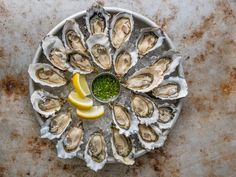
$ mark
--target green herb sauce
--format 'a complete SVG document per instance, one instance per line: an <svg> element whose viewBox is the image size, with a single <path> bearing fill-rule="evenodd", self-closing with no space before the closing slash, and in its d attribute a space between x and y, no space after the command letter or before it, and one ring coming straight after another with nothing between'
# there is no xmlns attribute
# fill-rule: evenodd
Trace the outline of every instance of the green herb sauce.
<svg viewBox="0 0 236 177"><path fill-rule="evenodd" d="M114 76L107 74L103 74L105 75L98 76L93 82L92 87L92 91L95 97L96 97L101 100L106 101L118 95L119 93L120 87L119 82Z"/></svg>

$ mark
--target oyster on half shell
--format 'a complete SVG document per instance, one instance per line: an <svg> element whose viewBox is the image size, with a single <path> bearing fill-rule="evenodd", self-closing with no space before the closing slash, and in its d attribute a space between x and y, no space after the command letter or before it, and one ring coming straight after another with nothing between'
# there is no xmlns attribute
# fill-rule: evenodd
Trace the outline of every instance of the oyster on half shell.
<svg viewBox="0 0 236 177"><path fill-rule="evenodd" d="M55 116L47 120L42 126L40 131L41 135L41 138L47 138L51 140L56 138L60 138L62 134L66 129L72 120L71 110L69 108L67 111L63 111L58 114Z"/></svg>
<svg viewBox="0 0 236 177"><path fill-rule="evenodd" d="M63 134L61 139L58 142L56 146L57 150L58 157L63 158L72 158L76 156L78 151L80 150L80 147L83 142L84 131L81 120L74 126L73 126L67 131Z"/></svg>
<svg viewBox="0 0 236 177"><path fill-rule="evenodd" d="M160 28L145 28L141 30L139 38L137 40L136 44L138 51L139 57L141 58L148 53L153 50L161 46L165 38L165 36L163 32Z"/></svg>
<svg viewBox="0 0 236 177"><path fill-rule="evenodd" d="M112 64L112 62L111 51L108 37L103 34L96 34L94 35L89 37L86 42L88 47L88 49L92 57L92 58L96 65L97 65L101 68L105 70L109 70L111 68Z"/></svg>
<svg viewBox="0 0 236 177"><path fill-rule="evenodd" d="M94 5L96 6L93 6L89 9L87 10L85 20L88 31L90 34L91 35L98 34L102 34L100 33L107 35L108 31L109 23L110 16L103 7L99 5Z"/></svg>
<svg viewBox="0 0 236 177"><path fill-rule="evenodd" d="M138 127L139 127L138 138L140 142L145 149L149 151L159 147L163 146L165 141L167 137L166 136L162 134L161 130L156 126L152 125L139 124Z"/></svg>
<svg viewBox="0 0 236 177"><path fill-rule="evenodd" d="M158 120L159 116L159 112L155 104L151 99L146 96L139 94L133 94L131 97L131 108L132 110L135 114L139 120L141 124L145 124L148 125L154 123Z"/></svg>
<svg viewBox="0 0 236 177"><path fill-rule="evenodd" d="M121 134L119 134L119 129L118 129L113 126L111 128L112 132L111 143L111 145L113 153L114 158L118 161L123 163L127 165L133 165L134 163L134 153L135 149L134 148L133 143L130 137L126 137L125 135Z"/></svg>
<svg viewBox="0 0 236 177"><path fill-rule="evenodd" d="M48 35L42 41L42 46L43 52L47 59L56 67L61 70L67 70L69 66L67 63L67 57L66 50L63 45L61 40L56 36Z"/></svg>
<svg viewBox="0 0 236 177"><path fill-rule="evenodd" d="M86 55L87 53L87 51L84 40L84 36L82 32L81 33L78 23L73 19L71 19L66 21L62 31L62 39L64 44L67 49L72 49L70 50L77 51L79 53Z"/></svg>
<svg viewBox="0 0 236 177"><path fill-rule="evenodd" d="M84 159L86 162L88 167L93 170L96 171L97 171L102 168L105 164L107 160L107 149L105 140L103 135L102 130L98 130L100 131L95 131L90 137L87 144L86 145L84 153Z"/></svg>
<svg viewBox="0 0 236 177"><path fill-rule="evenodd" d="M59 70L48 64L42 63L36 63L34 64L30 64L29 67L28 72L31 78L35 82L40 84L44 86L55 87L59 87L65 85L67 82L62 72L59 71Z"/></svg>
<svg viewBox="0 0 236 177"><path fill-rule="evenodd" d="M186 96L188 92L188 89L187 84L184 78L176 77L169 77L168 79L164 80L163 81L160 85L152 90L152 95L163 100L172 100L181 98Z"/></svg>
<svg viewBox="0 0 236 177"><path fill-rule="evenodd" d="M111 43L115 49L120 48L122 45L128 41L130 37L133 30L134 24L133 18L131 14L125 12L121 12L112 17L113 18L111 24L110 37Z"/></svg>
<svg viewBox="0 0 236 177"><path fill-rule="evenodd" d="M49 93L49 92L42 90L35 90L31 96L31 102L34 109L35 110L43 116L47 118L50 116L54 116L56 112L60 110L62 106L65 102L65 100L58 97L54 95Z"/></svg>

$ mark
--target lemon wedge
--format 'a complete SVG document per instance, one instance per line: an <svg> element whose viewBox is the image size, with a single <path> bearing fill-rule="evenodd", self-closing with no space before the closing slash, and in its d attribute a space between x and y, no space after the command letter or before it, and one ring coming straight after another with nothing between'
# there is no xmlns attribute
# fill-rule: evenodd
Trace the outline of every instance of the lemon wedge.
<svg viewBox="0 0 236 177"><path fill-rule="evenodd" d="M84 97L89 95L91 94L86 80L85 76L78 73L77 73L75 74L74 74L71 80L72 80L72 83L76 91L79 95L80 97L84 98Z"/></svg>
<svg viewBox="0 0 236 177"><path fill-rule="evenodd" d="M78 93L74 91L73 91L69 94L68 99L68 101L77 107L77 108L82 109L90 109L93 105L93 100L87 97L81 98L83 97L80 97Z"/></svg>
<svg viewBox="0 0 236 177"><path fill-rule="evenodd" d="M78 109L76 111L77 115L81 118L88 119L95 119L101 117L104 113L104 107L102 106L93 106L92 108L88 110L84 110Z"/></svg>

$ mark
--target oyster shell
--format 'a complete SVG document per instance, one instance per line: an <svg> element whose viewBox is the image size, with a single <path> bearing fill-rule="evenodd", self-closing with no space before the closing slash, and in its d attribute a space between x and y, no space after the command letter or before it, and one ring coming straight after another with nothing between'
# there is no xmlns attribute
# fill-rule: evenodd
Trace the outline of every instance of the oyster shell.
<svg viewBox="0 0 236 177"><path fill-rule="evenodd" d="M168 129L172 128L176 121L178 117L176 106L172 104L167 103L163 103L165 104L158 105L159 114L159 118L157 122L158 125L160 129Z"/></svg>
<svg viewBox="0 0 236 177"><path fill-rule="evenodd" d="M140 142L145 149L149 151L159 147L163 146L165 141L167 137L166 136L162 134L161 130L156 126L152 125L148 125L148 126L143 124L139 124L138 127L139 127L138 138Z"/></svg>
<svg viewBox="0 0 236 177"><path fill-rule="evenodd" d="M175 71L176 68L179 64L182 58L182 57L173 53L167 53L160 57L155 57L156 61L152 64L151 65L141 69L137 71L126 80L123 84L126 87L131 90L139 92L148 92L155 88L156 87L163 81L164 77L170 74Z"/></svg>
<svg viewBox="0 0 236 177"><path fill-rule="evenodd" d="M129 136L132 134L136 133L138 130L138 121L135 116L129 109L122 105L118 103L114 102L110 104L112 111L112 118L114 123L116 127L117 128L119 129L119 133L122 134L123 134L128 137Z"/></svg>
<svg viewBox="0 0 236 177"><path fill-rule="evenodd" d="M159 112L154 102L146 96L139 94L133 94L131 97L131 108L132 110L135 114L139 120L141 124L144 124L148 125L154 123L158 120L159 116Z"/></svg>
<svg viewBox="0 0 236 177"><path fill-rule="evenodd" d="M35 110L43 116L47 118L50 116L54 116L56 112L60 110L62 106L65 102L65 100L58 97L43 90L35 90L31 96L31 102L34 109Z"/></svg>
<svg viewBox="0 0 236 177"><path fill-rule="evenodd" d="M96 171L97 171L102 168L105 164L107 160L107 149L105 141L103 134L101 130L94 132L90 137L87 144L86 145L84 153L84 159L86 162L88 167L93 170Z"/></svg>
<svg viewBox="0 0 236 177"><path fill-rule="evenodd" d="M33 78L34 82L38 83L44 86L55 87L59 87L65 85L67 82L62 72L59 71L59 70L48 64L42 63L37 63L33 64L30 64L29 67L28 72L32 80Z"/></svg>
<svg viewBox="0 0 236 177"><path fill-rule="evenodd" d="M83 142L84 131L83 128L82 123L80 120L76 125L72 127L62 135L61 139L58 142L56 146L57 150L58 157L60 158L64 158L64 159L68 158L72 158L76 156L78 151L80 150L80 147Z"/></svg>
<svg viewBox="0 0 236 177"><path fill-rule="evenodd" d="M90 34L91 35L98 34L102 34L100 33L107 35L108 31L110 15L107 13L103 7L99 5L94 5L96 6L93 6L89 9L87 10L85 20L88 31Z"/></svg>
<svg viewBox="0 0 236 177"><path fill-rule="evenodd" d="M57 37L56 36L48 35L42 41L42 46L43 52L47 59L56 67L61 70L67 70L69 66L67 63L67 56L66 51L63 45L61 40Z"/></svg>
<svg viewBox="0 0 236 177"><path fill-rule="evenodd" d="M57 138L61 137L62 134L66 129L70 123L72 119L71 114L71 110L66 111L68 112L62 112L51 118L46 121L42 126L40 130L41 136L41 138L47 138L51 140Z"/></svg>
<svg viewBox="0 0 236 177"><path fill-rule="evenodd" d="M108 37L103 34L96 34L94 35L89 37L87 41L86 42L88 46L88 49L92 57L92 58L96 65L97 65L101 68L105 70L107 70L111 68L112 64L111 50L110 48L109 41Z"/></svg>
<svg viewBox="0 0 236 177"><path fill-rule="evenodd" d="M68 70L73 73L79 72L81 74L88 74L94 71L94 69L93 65L92 65L89 57L83 54L76 53L69 55L69 63L71 67Z"/></svg>
<svg viewBox="0 0 236 177"><path fill-rule="evenodd" d="M113 18L111 23L111 27L110 34L111 43L115 49L120 48L124 43L128 41L130 37L133 30L134 25L133 16L130 14L126 12L121 12L112 17Z"/></svg>
<svg viewBox="0 0 236 177"><path fill-rule="evenodd" d="M124 46L116 50L116 51L113 56L113 62L114 70L116 74L119 78L123 77L129 70L132 67L137 63L138 59L137 50L132 47L131 47L124 45Z"/></svg>
<svg viewBox="0 0 236 177"><path fill-rule="evenodd" d="M163 32L160 28L145 28L141 30L140 35L137 40L136 44L138 51L139 57L141 58L148 53L153 50L161 46L165 38L165 36Z"/></svg>
<svg viewBox="0 0 236 177"><path fill-rule="evenodd" d="M157 87L152 90L152 95L163 100L172 100L181 98L186 96L188 92L188 89L187 84L184 78L176 77L171 77L163 81L158 87Z"/></svg>
<svg viewBox="0 0 236 177"><path fill-rule="evenodd" d="M62 31L62 40L64 44L67 49L72 49L70 50L76 51L85 55L87 54L87 51L84 40L84 36L82 32L81 33L78 23L74 20L76 19L70 19L66 21Z"/></svg>
<svg viewBox="0 0 236 177"><path fill-rule="evenodd" d="M119 134L119 129L118 129L113 126L110 128L112 129L111 146L113 153L114 158L118 161L123 163L127 165L133 165L134 163L134 153L135 149L134 148L133 143L130 137L126 137L125 135L121 134Z"/></svg>

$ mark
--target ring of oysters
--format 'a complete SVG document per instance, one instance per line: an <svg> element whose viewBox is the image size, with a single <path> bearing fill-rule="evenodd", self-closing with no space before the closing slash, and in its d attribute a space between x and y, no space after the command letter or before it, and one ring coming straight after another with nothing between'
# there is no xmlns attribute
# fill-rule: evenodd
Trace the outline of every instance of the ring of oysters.
<svg viewBox="0 0 236 177"><path fill-rule="evenodd" d="M99 170L106 164L108 157L113 156L116 161L129 165L135 164L134 158L135 154L138 150L143 149L150 151L163 145L167 137L168 132L172 128L178 117L177 104L180 99L187 96L188 88L184 77L179 75L177 71L180 64L183 58L178 52L171 50L166 45L166 36L162 29L155 27L144 28L140 30L135 23L133 15L126 12L122 12L115 14L109 14L101 5L94 5L85 13L84 21L86 29L80 30L84 27L78 24L81 19L70 19L66 21L63 27L61 36L48 35L42 41L42 51L49 63L42 63L30 64L28 72L33 81L41 86L41 89L35 90L31 97L31 101L34 109L43 117L45 121L41 128L40 132L42 138L57 139L57 149L58 157L63 158L70 158L77 157L79 153L83 153L83 157L88 167L95 171ZM106 128L111 132L108 136L104 134L104 130L100 129L96 130L85 138L86 132L83 124L83 120L75 118L72 108L68 108L66 99L59 96L63 89L68 83L69 77L68 73L78 73L88 76L95 73L95 76L99 72L110 72L117 76L123 88L128 94L124 102L114 101L109 104L109 108L111 112L111 126ZM60 90L55 95L50 92L57 89Z"/></svg>

